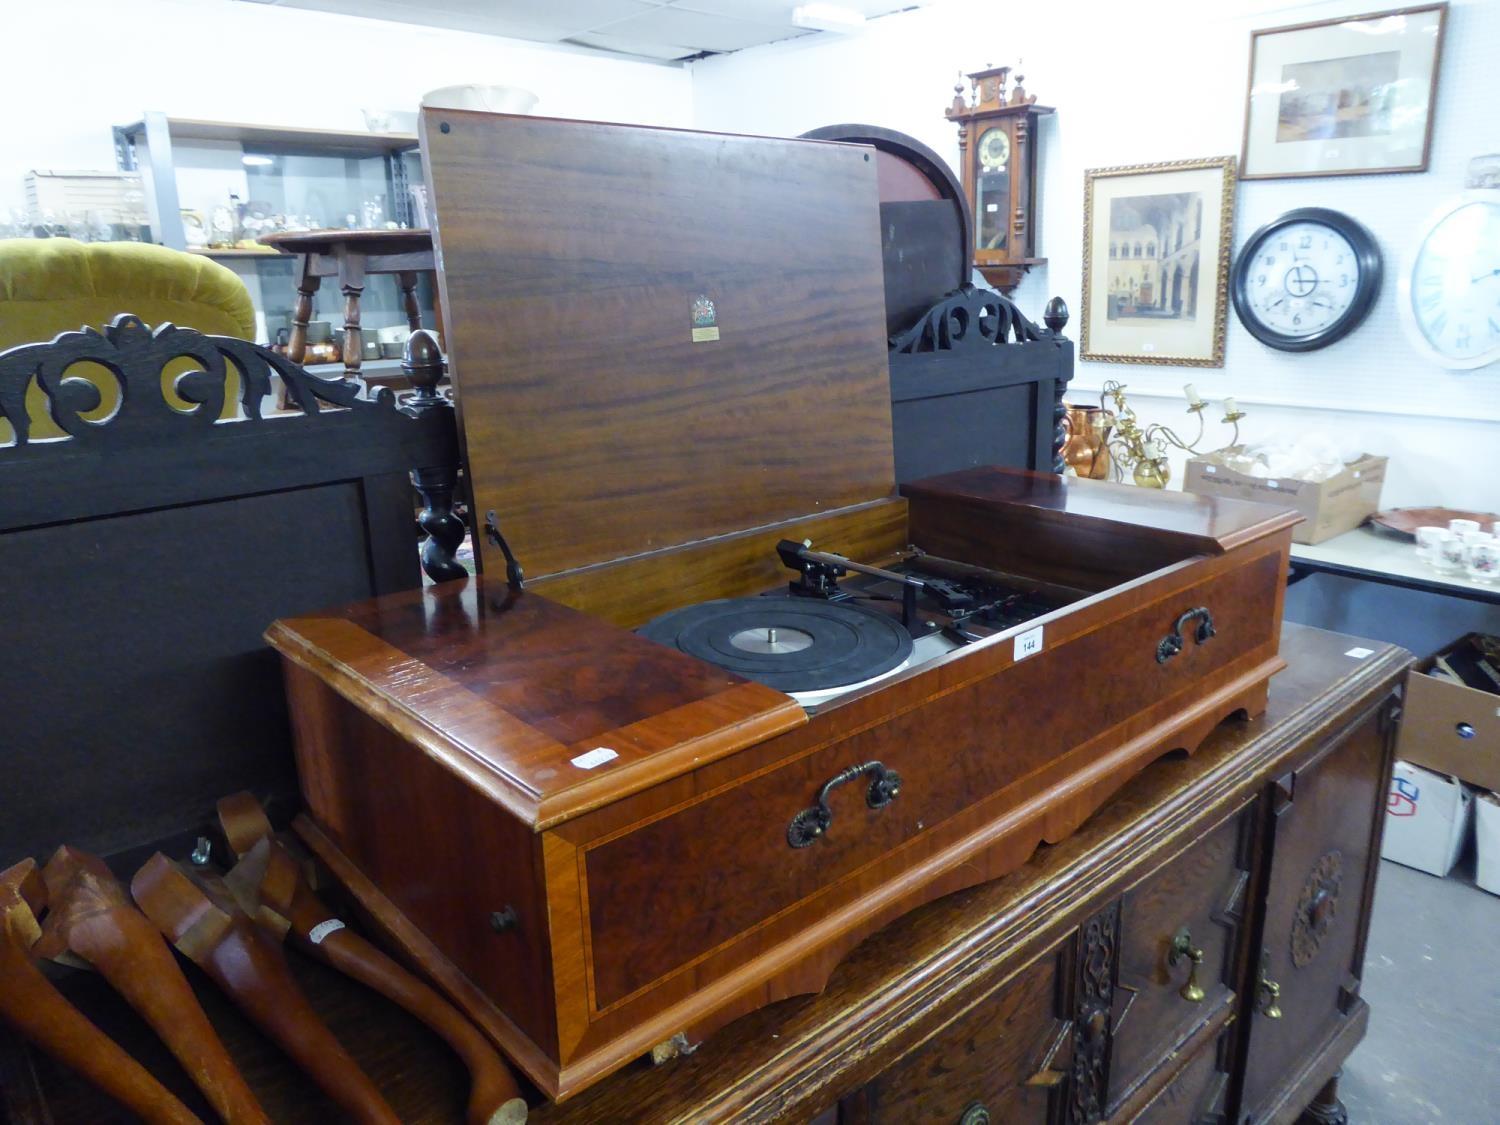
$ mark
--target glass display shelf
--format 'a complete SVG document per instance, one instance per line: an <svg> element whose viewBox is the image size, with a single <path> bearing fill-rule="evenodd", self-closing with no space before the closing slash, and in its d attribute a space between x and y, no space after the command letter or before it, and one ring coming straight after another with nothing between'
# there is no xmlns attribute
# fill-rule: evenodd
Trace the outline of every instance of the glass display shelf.
<svg viewBox="0 0 1500 1125"><path fill-rule="evenodd" d="M114 128L117 162L121 170L140 173L154 236L164 245L209 257L233 270L245 282L256 311L256 336L260 343L274 343L288 335L296 296L291 257L254 245L258 237L287 230L403 228L418 225L419 205L412 192L422 181L416 134L332 129L196 119L147 112L139 121ZM366 340L383 328L407 323L395 280L371 277L360 302ZM329 321L337 332L343 321L343 298L336 285L325 284L314 297L313 321ZM423 275L417 293L425 324L431 324L434 302L431 279Z"/></svg>

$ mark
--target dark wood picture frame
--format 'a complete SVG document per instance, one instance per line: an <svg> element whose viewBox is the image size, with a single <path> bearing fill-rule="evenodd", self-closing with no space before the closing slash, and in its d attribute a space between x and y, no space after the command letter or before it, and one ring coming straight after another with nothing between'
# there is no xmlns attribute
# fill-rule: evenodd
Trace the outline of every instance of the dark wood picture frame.
<svg viewBox="0 0 1500 1125"><path fill-rule="evenodd" d="M1245 110L1238 174L1241 180L1311 178L1334 176L1369 175L1427 171L1429 165L1439 76L1441 69L1443 42L1447 28L1448 2L1443 2L1375 12L1352 14L1344 16L1252 31L1247 71ZM1420 162L1407 165L1306 171L1302 170L1261 172L1252 170L1250 136L1258 41L1269 36L1290 34L1348 23L1360 23L1435 11L1439 14L1427 97L1426 116Z"/></svg>

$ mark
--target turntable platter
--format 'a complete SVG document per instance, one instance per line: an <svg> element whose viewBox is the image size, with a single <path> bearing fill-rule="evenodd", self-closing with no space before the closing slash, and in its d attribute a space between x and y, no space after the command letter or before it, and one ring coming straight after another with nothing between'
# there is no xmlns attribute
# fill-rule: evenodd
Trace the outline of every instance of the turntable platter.
<svg viewBox="0 0 1500 1125"><path fill-rule="evenodd" d="M877 678L901 667L912 655L913 642L906 629L895 620L847 605L820 600L782 597L756 597L710 601L669 612L639 628L642 635L771 687L794 694L843 687Z"/></svg>

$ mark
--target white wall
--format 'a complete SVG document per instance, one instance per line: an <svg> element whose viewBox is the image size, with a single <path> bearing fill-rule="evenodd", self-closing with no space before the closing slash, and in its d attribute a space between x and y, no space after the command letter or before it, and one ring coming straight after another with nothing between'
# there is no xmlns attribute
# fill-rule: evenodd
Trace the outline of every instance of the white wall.
<svg viewBox="0 0 1500 1125"><path fill-rule="evenodd" d="M0 36L8 47L0 78L4 144L0 148L0 209L22 205L24 173L31 169L114 169L111 126L137 121L150 109L181 117L363 130L362 109L414 109L424 91L467 81L519 85L539 94L538 114L651 124L691 125L693 76L687 66L664 66L470 33L225 0L10 0L0 7Z"/></svg>
<svg viewBox="0 0 1500 1125"><path fill-rule="evenodd" d="M1014 295L1033 317L1054 292L1080 309L1083 169L1239 152L1250 29L1381 7L1380 0L1288 3L1284 0L1056 0L1046 5L954 0L878 19L859 38L807 37L676 68L472 34L221 0L51 0L9 4L3 21L6 43L54 46L10 51L0 77L6 144L0 148L0 208L20 205L26 169L113 168L110 128L156 108L176 116L361 128L360 108L410 108L426 89L463 81L504 82L535 89L542 114L786 135L837 122L867 122L911 133L956 163L956 132L941 115L959 71L1020 60L1029 87L1059 112L1042 123L1040 244L1050 265L1031 274ZM1247 436L1302 429L1333 430L1393 459L1385 502L1500 507L1500 481L1492 468L1500 441L1500 367L1453 375L1420 360L1407 343L1395 313L1395 281L1421 218L1461 185L1469 156L1500 150L1493 110L1500 92L1500 0L1452 0L1430 170L1424 174L1241 183L1237 207L1236 248L1261 224L1293 206L1326 205L1349 212L1373 229L1385 254L1389 279L1368 321L1346 340L1308 356L1275 352L1249 337L1231 311L1224 370L1079 363L1073 397L1083 401L1109 376L1127 382L1143 420L1182 421L1180 386L1190 380L1215 399L1230 393L1251 410Z"/></svg>
<svg viewBox="0 0 1500 1125"><path fill-rule="evenodd" d="M1069 333L1079 330L1084 169L1239 153L1251 30L1387 7L1378 0L1288 3L1283 0L1143 0L1134 4L1070 0L1030 6L987 0L941 0L931 7L875 20L862 37L792 41L696 63L693 100L699 128L789 135L836 122L862 122L907 131L957 164L956 129L942 118L957 72L1020 61L1029 89L1059 112L1042 123L1040 250L1049 265L1030 274L1013 296L1034 319L1050 294L1061 294L1075 314ZM1423 217L1462 186L1468 158L1500 149L1494 108L1500 99L1500 1L1452 0L1441 75L1430 171L1416 174L1245 182L1238 185L1235 250L1262 224L1293 207L1321 205L1345 211L1366 224L1381 243L1388 277L1369 319L1348 338L1319 352L1297 355L1267 349L1245 331L1230 308L1224 369L1078 363L1072 400L1088 401L1107 377L1127 383L1142 421L1186 422L1181 386L1189 380L1212 399L1231 394L1252 414L1242 425L1251 440L1278 431L1329 430L1393 459L1384 499L1389 506L1429 503L1500 508L1500 365L1469 373L1449 373L1419 358L1407 342L1396 312L1396 282Z"/></svg>

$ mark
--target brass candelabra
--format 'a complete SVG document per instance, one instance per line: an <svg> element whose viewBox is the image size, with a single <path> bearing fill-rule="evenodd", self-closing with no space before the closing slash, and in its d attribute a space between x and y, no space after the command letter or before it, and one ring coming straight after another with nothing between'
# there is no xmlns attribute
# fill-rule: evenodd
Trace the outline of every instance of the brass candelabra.
<svg viewBox="0 0 1500 1125"><path fill-rule="evenodd" d="M1163 489L1170 479L1170 467L1167 458L1168 446L1196 455L1201 453L1198 447L1205 435L1206 424L1204 414L1210 403L1200 397L1192 383L1183 388L1189 402L1187 412L1197 417L1198 431L1193 441L1185 441L1171 428L1157 422L1142 427L1124 395L1126 386L1114 380L1106 380L1100 396L1100 407L1114 417L1113 431L1107 442L1117 479L1122 479L1126 469L1130 469L1135 485ZM1231 397L1224 400L1225 413L1221 421L1233 427L1230 441L1213 452L1234 448L1239 444L1239 421L1246 416Z"/></svg>

